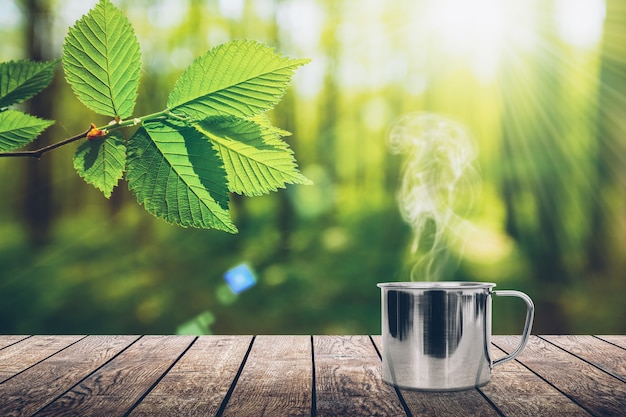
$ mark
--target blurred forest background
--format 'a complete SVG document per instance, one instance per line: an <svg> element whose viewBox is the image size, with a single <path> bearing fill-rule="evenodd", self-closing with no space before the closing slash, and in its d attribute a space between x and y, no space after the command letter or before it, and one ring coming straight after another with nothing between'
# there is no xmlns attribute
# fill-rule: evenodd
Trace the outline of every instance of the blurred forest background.
<svg viewBox="0 0 626 417"><path fill-rule="evenodd" d="M387 135L396 117L420 110L444 115L468 127L478 143L482 192L473 207L464 250L452 248L450 273L441 279L497 282L498 288L525 290L537 302L535 333L626 333L626 3L622 0L391 0L112 0L130 19L142 47L143 70L136 115L161 111L176 79L193 59L210 48L232 39L248 38L266 42L291 57L312 58L312 62L299 70L284 100L269 114L276 125L294 133L289 138L303 173L316 183L312 186L293 186L267 196L252 198L232 197L231 210L240 233L185 229L167 224L145 212L122 182L109 200L77 176L72 166L73 144L45 155L39 160L0 157L0 333L162 333L191 332L243 334L375 334L380 332L380 295L376 282L409 280L411 230L401 217L396 200L402 159L388 152ZM58 58L68 27L94 6L95 0L0 0L0 60ZM89 112L74 98L59 67L53 84L27 106L27 111L58 122L34 143L38 147L85 131L91 121L99 125L109 122ZM494 334L520 333L524 308L521 302L494 299ZM223 280L225 271L244 261L256 271L257 285L240 294L233 294Z"/></svg>

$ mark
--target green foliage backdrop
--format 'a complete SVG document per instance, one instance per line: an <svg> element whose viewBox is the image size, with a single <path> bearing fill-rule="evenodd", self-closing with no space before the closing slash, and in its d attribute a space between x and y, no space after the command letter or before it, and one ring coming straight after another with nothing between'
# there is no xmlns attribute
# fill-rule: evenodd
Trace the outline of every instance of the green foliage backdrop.
<svg viewBox="0 0 626 417"><path fill-rule="evenodd" d="M573 34L589 33L587 40L568 35L568 15L561 1L511 1L500 16L475 15L460 1L403 0L391 2L345 0L187 1L114 0L132 24L142 51L142 71L135 114L149 114L157 103L186 106L178 95L168 94L195 56L232 39L253 39L269 44L289 56L310 57L269 117L273 124L293 133L285 139L297 157L302 173L314 183L260 196L269 190L246 187L246 178L231 178L230 214L240 233L236 235L213 230L180 229L147 215L124 185L115 189L108 200L77 177L70 161L78 145L46 154L40 161L0 158L0 333L171 333L198 316L214 333L378 333L380 324L378 281L407 280L413 261L410 252L411 230L401 217L395 200L402 160L387 150L387 133L398 116L420 110L441 114L466 125L477 141L483 186L468 217L474 227L465 231L465 247L452 249L448 279L494 281L499 287L524 290L537 302L536 333L624 333L626 312L626 210L626 128L623 115L626 110L626 7L618 0L597 1L607 9L599 35L579 24ZM0 61L23 59L51 60L59 57L68 28L97 2L74 2L1 0L2 13ZM58 71L43 97L23 103L25 113L57 121L37 143L43 145L85 130L91 121L102 127L110 120L84 109ZM522 325L523 306L494 299L494 332L517 333ZM257 285L237 296L223 282L223 272L244 261L256 270ZM219 134L214 142L223 159L238 163L232 152L246 155L247 150L225 146L230 131L219 121L202 129ZM462 9L463 14L438 14L437 4ZM489 16L482 33L465 28ZM244 134L255 127L242 122L229 129ZM266 172L282 184L302 180ZM450 25L463 29L462 36L451 36Z"/></svg>

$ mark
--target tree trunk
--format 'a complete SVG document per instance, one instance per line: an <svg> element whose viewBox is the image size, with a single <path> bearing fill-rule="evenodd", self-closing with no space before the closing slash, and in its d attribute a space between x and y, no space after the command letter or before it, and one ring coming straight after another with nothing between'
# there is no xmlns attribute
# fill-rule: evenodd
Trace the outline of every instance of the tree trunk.
<svg viewBox="0 0 626 417"><path fill-rule="evenodd" d="M623 52L623 46L626 39L626 4L621 0L608 0L602 48L598 108L596 168L594 195L591 201L590 222L591 226L587 242L587 273L591 276L607 276L618 267L616 257L625 258L623 249L616 255L614 248L623 248L624 224L624 179L626 179L626 170L623 162L626 151L626 122L624 116L626 109L626 97L618 86L626 85L626 59ZM617 200L615 196L622 196Z"/></svg>
<svg viewBox="0 0 626 417"><path fill-rule="evenodd" d="M568 240L567 217L567 190L574 185L567 183L568 170L572 169L563 142L565 117L562 113L562 60L558 48L545 48L524 57L524 62L529 64L523 68L513 67L504 72L502 80L503 123L502 142L502 176L501 190L506 209L506 230L515 241L530 263L529 276L525 278L536 291L534 297L539 315L546 318L537 323L537 331L551 333L567 331L568 325L564 307L558 300L558 296L573 279L565 263L566 244ZM551 45L557 44L553 30L552 13L543 13L539 18L539 42Z"/></svg>
<svg viewBox="0 0 626 417"><path fill-rule="evenodd" d="M31 244L35 247L43 246L48 242L54 214L52 192L52 160L48 154L39 160L28 158L24 161L23 190L22 211L22 218L25 224ZM35 61L49 60L51 48L49 44L51 37L50 12L49 2L33 0L24 0L25 12L27 57ZM28 113L47 119L54 119L53 111L56 82L56 78L44 92L34 97L26 102ZM41 135L33 146L40 147L51 143L50 128Z"/></svg>

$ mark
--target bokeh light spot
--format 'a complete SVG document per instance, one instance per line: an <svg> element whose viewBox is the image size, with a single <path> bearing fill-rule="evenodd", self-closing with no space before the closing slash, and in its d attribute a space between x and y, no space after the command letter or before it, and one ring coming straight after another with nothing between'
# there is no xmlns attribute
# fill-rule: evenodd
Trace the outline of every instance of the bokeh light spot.
<svg viewBox="0 0 626 417"><path fill-rule="evenodd" d="M227 271L224 276L225 281L233 292L233 293L238 294L250 288L256 284L256 279L254 273L251 269L247 264L241 264Z"/></svg>

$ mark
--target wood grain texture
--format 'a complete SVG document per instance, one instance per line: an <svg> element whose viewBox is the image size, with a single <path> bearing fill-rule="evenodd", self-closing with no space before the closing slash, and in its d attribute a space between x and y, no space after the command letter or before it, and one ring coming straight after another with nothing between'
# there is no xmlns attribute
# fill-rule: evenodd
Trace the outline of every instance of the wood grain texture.
<svg viewBox="0 0 626 417"><path fill-rule="evenodd" d="M571 353L587 361L624 382L626 382L626 350L592 336L575 336L542 336L542 338Z"/></svg>
<svg viewBox="0 0 626 417"><path fill-rule="evenodd" d="M477 389L463 391L451 392L429 392L400 389L400 393L412 415L417 416L498 416L498 413L480 393ZM373 339L379 351L382 352L382 341L380 336L372 336Z"/></svg>
<svg viewBox="0 0 626 417"><path fill-rule="evenodd" d="M480 389L505 416L522 416L535 417L589 416L590 414L556 389L515 360L503 363L493 368L491 381ZM492 347L492 354L497 357L504 356L498 348ZM499 341L499 336L493 336L494 343Z"/></svg>
<svg viewBox="0 0 626 417"><path fill-rule="evenodd" d="M178 358L193 341L195 337L187 336L144 336L119 355L85 379L64 395L38 412L35 416L55 416L64 415L89 416L105 416L112 417L125 415L142 396L147 392Z"/></svg>
<svg viewBox="0 0 626 417"><path fill-rule="evenodd" d="M10 345L0 351L0 383L8 379L61 350L85 336L33 336L19 343Z"/></svg>
<svg viewBox="0 0 626 417"><path fill-rule="evenodd" d="M594 366L538 337L532 336L524 351L517 357L518 361L543 378L592 414L600 416L623 416L626 409L626 384ZM510 336L508 337L498 337L493 343L505 351L510 352L516 347L520 337Z"/></svg>
<svg viewBox="0 0 626 417"><path fill-rule="evenodd" d="M14 335L12 336L3 336L0 340L0 350L3 349L8 346L12 345L21 341L29 337L30 336L22 335Z"/></svg>
<svg viewBox="0 0 626 417"><path fill-rule="evenodd" d="M170 416L211 416L216 414L236 375L252 340L252 336L201 336L158 384L131 413L130 417L137 417L141 416L150 417L159 415Z"/></svg>
<svg viewBox="0 0 626 417"><path fill-rule="evenodd" d="M374 346L368 336L314 336L314 342L316 405L316 416L405 416L406 414L394 389L383 382L381 363Z"/></svg>
<svg viewBox="0 0 626 417"><path fill-rule="evenodd" d="M225 416L311 416L312 370L312 360L310 336L257 336L254 342L248 358L223 414Z"/></svg>
<svg viewBox="0 0 626 417"><path fill-rule="evenodd" d="M12 416L30 416L70 389L77 383L137 339L137 336L91 336L85 338L21 373L0 385L0 415L5 417Z"/></svg>
<svg viewBox="0 0 626 417"><path fill-rule="evenodd" d="M620 347L624 349L626 349L626 335L601 335L599 336L595 336L597 337Z"/></svg>
<svg viewBox="0 0 626 417"><path fill-rule="evenodd" d="M382 381L379 336L294 336L258 336L254 340L248 336L209 336L197 338L186 336L35 336L17 339L13 336L0 336L0 371L9 376L0 383L0 416L29 415L126 416L193 416L197 415L260 416L306 415L321 416L405 416L405 409L413 416L473 415L536 416L624 416L626 408L626 384L623 380L626 349L618 346L626 340L625 336L532 336L527 347L517 359L494 367L490 383L481 388L458 392L442 393L396 390ZM493 336L493 344L507 352L513 351L519 341L519 336ZM492 348L493 357L505 355Z"/></svg>

